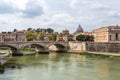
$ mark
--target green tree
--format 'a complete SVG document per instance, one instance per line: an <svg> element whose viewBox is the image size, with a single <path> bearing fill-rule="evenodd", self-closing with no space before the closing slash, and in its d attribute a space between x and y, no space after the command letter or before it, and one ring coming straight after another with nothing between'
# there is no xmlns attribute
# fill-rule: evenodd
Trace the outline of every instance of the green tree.
<svg viewBox="0 0 120 80"><path fill-rule="evenodd" d="M92 34L89 39L90 41L94 41L94 36Z"/></svg>
<svg viewBox="0 0 120 80"><path fill-rule="evenodd" d="M7 32L7 34L11 34L13 32L8 31L10 32Z"/></svg>
<svg viewBox="0 0 120 80"><path fill-rule="evenodd" d="M46 29L48 33L52 33L54 30L50 28L48 28Z"/></svg>
<svg viewBox="0 0 120 80"><path fill-rule="evenodd" d="M48 35L49 41L52 41L52 35Z"/></svg>
<svg viewBox="0 0 120 80"><path fill-rule="evenodd" d="M37 32L41 32L41 30L42 29L38 28L34 31Z"/></svg>
<svg viewBox="0 0 120 80"><path fill-rule="evenodd" d="M17 32L17 29L14 29L13 32Z"/></svg>
<svg viewBox="0 0 120 80"><path fill-rule="evenodd" d="M76 38L76 40L80 41L84 41L84 36L82 35L78 35Z"/></svg>
<svg viewBox="0 0 120 80"><path fill-rule="evenodd" d="M92 36L88 35L78 35L76 38L76 40L81 41L94 41L94 37L91 35Z"/></svg>
<svg viewBox="0 0 120 80"><path fill-rule="evenodd" d="M55 32L51 32L52 37L52 41L56 41L57 35L57 33Z"/></svg>
<svg viewBox="0 0 120 80"><path fill-rule="evenodd" d="M35 37L35 35L32 31L28 31L26 35L27 42L28 41L33 41Z"/></svg>
<svg viewBox="0 0 120 80"><path fill-rule="evenodd" d="M28 28L27 31L33 31L33 29L32 28Z"/></svg>
<svg viewBox="0 0 120 80"><path fill-rule="evenodd" d="M8 32L2 32L2 34L6 34Z"/></svg>
<svg viewBox="0 0 120 80"><path fill-rule="evenodd" d="M52 41L56 41L57 33L55 32L51 32L48 36L49 40Z"/></svg>
<svg viewBox="0 0 120 80"><path fill-rule="evenodd" d="M45 33L43 32L39 32L37 35L38 38L43 41L44 39L44 37Z"/></svg>

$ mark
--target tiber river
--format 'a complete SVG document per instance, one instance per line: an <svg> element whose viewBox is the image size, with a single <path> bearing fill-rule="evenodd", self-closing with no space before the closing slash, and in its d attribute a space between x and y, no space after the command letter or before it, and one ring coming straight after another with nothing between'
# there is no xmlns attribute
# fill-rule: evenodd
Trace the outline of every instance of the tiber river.
<svg viewBox="0 0 120 80"><path fill-rule="evenodd" d="M120 80L120 59L119 57L113 58L115 57L109 57L105 58L99 57L92 57L87 55L87 56L71 53L52 53L48 54L44 54L28 56L15 57L11 57L7 62L5 66L6 66L5 71L3 74L0 74L0 80Z"/></svg>

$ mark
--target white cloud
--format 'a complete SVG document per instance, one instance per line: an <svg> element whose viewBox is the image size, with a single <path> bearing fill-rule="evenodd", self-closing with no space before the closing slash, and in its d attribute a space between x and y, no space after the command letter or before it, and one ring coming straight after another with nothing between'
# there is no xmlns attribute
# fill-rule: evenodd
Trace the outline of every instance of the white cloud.
<svg viewBox="0 0 120 80"><path fill-rule="evenodd" d="M41 16L44 12L46 12L48 7L47 6L44 0L2 0L4 1L0 1L0 14L9 14L13 15L13 14L18 16L22 16L28 18L33 18L37 16Z"/></svg>
<svg viewBox="0 0 120 80"><path fill-rule="evenodd" d="M18 26L20 30L21 26L20 28L19 25L21 22L21 18L18 17L13 15L7 14L3 14L5 15L0 15L0 23L1 21L0 27L0 31L11 31L15 28L18 28Z"/></svg>
<svg viewBox="0 0 120 80"><path fill-rule="evenodd" d="M29 1L27 0L3 0L7 3L12 3L12 4L16 6L14 7L18 7L20 9L25 9L25 4Z"/></svg>
<svg viewBox="0 0 120 80"><path fill-rule="evenodd" d="M60 32L61 30L66 28L72 31L73 33L76 28L77 28L80 23L86 31L94 29L94 28L106 25L120 24L119 17L120 19L120 11L119 4L118 4L120 1L116 0L116 1L109 0L109 2L104 0L58 0L60 1L56 0L0 0L0 31L4 30L13 30L14 28L19 29L26 29L30 27L33 28L42 28L51 27Z"/></svg>
<svg viewBox="0 0 120 80"><path fill-rule="evenodd" d="M108 14L108 16L118 18L120 18L120 12L116 11L109 11Z"/></svg>
<svg viewBox="0 0 120 80"><path fill-rule="evenodd" d="M90 9L108 9L110 7L107 5L102 3L97 0L72 0L70 4L72 8L80 8L87 7L88 9L92 8Z"/></svg>
<svg viewBox="0 0 120 80"><path fill-rule="evenodd" d="M69 14L65 13L59 13L61 14L56 14L52 16L52 21L57 24L67 24L70 20L71 22L72 18Z"/></svg>

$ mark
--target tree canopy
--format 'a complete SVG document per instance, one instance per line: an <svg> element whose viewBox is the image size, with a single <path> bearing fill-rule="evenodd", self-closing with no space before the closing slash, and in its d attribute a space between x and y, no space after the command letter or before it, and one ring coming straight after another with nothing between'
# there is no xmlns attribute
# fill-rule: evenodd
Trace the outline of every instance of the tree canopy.
<svg viewBox="0 0 120 80"><path fill-rule="evenodd" d="M33 41L35 37L35 35L32 31L28 31L26 35L27 42L28 41Z"/></svg>
<svg viewBox="0 0 120 80"><path fill-rule="evenodd" d="M94 41L94 37L91 35L78 35L76 38L76 40L81 41Z"/></svg>
<svg viewBox="0 0 120 80"><path fill-rule="evenodd" d="M52 33L54 30L50 28L48 28L45 30L49 33Z"/></svg>

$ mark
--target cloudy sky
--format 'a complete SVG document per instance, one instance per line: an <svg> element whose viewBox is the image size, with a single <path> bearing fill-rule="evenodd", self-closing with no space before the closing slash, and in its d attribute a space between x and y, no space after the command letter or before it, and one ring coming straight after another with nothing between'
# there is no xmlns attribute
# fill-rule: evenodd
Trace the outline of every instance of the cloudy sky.
<svg viewBox="0 0 120 80"><path fill-rule="evenodd" d="M81 25L85 31L90 31L97 28L104 26L113 25L120 25L120 0L0 0L0 31L13 31L11 30L16 29L20 30L30 28L28 27L35 28L49 28L47 27L54 28L56 32L57 31L61 32L61 30L66 29L70 30L71 33L75 31L79 24L81 24Z"/></svg>

